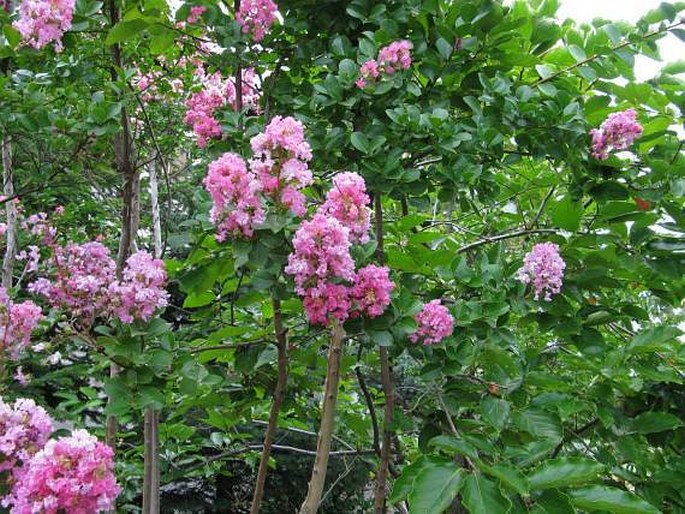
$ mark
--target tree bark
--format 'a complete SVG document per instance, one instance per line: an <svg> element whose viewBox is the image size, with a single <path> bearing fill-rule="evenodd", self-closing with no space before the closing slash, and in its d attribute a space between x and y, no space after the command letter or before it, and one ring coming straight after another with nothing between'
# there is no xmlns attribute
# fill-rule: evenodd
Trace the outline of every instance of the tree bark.
<svg viewBox="0 0 685 514"><path fill-rule="evenodd" d="M325 383L325 394L322 409L322 416L315 458L309 483L308 493L300 509L299 514L315 514L318 509L325 483L331 443L334 427L335 416L342 352L344 340L344 332L342 326L336 321L332 329L328 358L328 365Z"/></svg>
<svg viewBox="0 0 685 514"><path fill-rule="evenodd" d="M159 419L160 413L152 407L147 406L144 413L144 466L143 489L143 514L158 514L160 510L160 486L159 463ZM158 155L156 159L152 160L148 166L150 202L155 258L162 258L162 243L160 210L158 198L157 160L162 157Z"/></svg>
<svg viewBox="0 0 685 514"><path fill-rule="evenodd" d="M388 479L392 447L393 433L392 426L394 419L394 409L395 405L394 386L391 361L387 347L381 346L380 351L381 379L385 400L383 426L383 432L380 463L376 478L376 485L374 501L374 514L381 514L386 512L386 500L388 493ZM382 225L383 221L381 198L380 191L374 196L375 228L377 244L376 257L381 266L384 262L383 237Z"/></svg>
<svg viewBox="0 0 685 514"><path fill-rule="evenodd" d="M13 270L15 261L17 246L16 237L17 211L15 202L11 200L5 202L6 218L5 244L6 244L3 261L2 276L2 286L9 292L13 285ZM3 193L6 199L14 197L13 172L13 167L11 151L11 143L9 137L4 137L0 143L1 147L3 172Z"/></svg>
<svg viewBox="0 0 685 514"><path fill-rule="evenodd" d="M287 345L286 330L283 324L280 300L273 298L272 302L274 314L274 327L278 353L277 362L277 382L274 392L274 396L267 428L264 439L264 443L250 513L258 514L263 496L272 444L276 433L280 411L285 394L288 374L287 359Z"/></svg>

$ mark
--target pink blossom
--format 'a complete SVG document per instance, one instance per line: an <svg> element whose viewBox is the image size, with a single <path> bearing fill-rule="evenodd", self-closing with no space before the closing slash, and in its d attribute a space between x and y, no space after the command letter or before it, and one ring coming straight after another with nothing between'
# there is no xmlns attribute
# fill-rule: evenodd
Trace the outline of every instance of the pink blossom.
<svg viewBox="0 0 685 514"><path fill-rule="evenodd" d="M200 18L207 10L207 8L203 6L194 6L190 8L190 12L187 18L187 23L193 24L197 22Z"/></svg>
<svg viewBox="0 0 685 514"><path fill-rule="evenodd" d="M192 126L197 138L197 143L200 148L204 148L210 139L219 137L221 133L221 127L219 121L214 117L216 111L226 106L237 109L237 96L234 79L224 79L218 71L208 75L204 72L204 68L198 68L198 74L202 89L191 96L186 102L187 110L184 119L185 123ZM242 71L242 94L243 106L258 110L259 94L257 88L257 77L254 69L249 68Z"/></svg>
<svg viewBox="0 0 685 514"><path fill-rule="evenodd" d="M43 448L53 430L52 420L44 409L36 405L32 399L18 399L11 405L4 403L0 396L0 472L11 471L14 475L22 465L26 464L36 452Z"/></svg>
<svg viewBox="0 0 685 514"><path fill-rule="evenodd" d="M446 307L441 304L440 300L435 300L431 301L423 306L422 310L417 314L416 319L418 326L417 330L413 333L409 335L409 340L414 343L422 342L425 345L435 344L452 334L454 326L454 320Z"/></svg>
<svg viewBox="0 0 685 514"><path fill-rule="evenodd" d="M162 260L153 258L148 252L138 251L128 258L122 274L122 280L112 282L108 288L110 299L109 310L124 323L131 323L135 320L148 321L157 310L166 307L168 300L168 294L165 289L167 274Z"/></svg>
<svg viewBox="0 0 685 514"><path fill-rule="evenodd" d="M260 196L261 184L254 174L248 170L245 161L238 155L231 153L226 153L209 165L208 173L203 182L213 201L213 206L210 213L210 220L217 225L218 237L219 241L223 241L227 236L240 237L251 237L254 232L254 226L265 221L265 213Z"/></svg>
<svg viewBox="0 0 685 514"><path fill-rule="evenodd" d="M343 285L326 282L322 282L318 286L307 289L303 297L303 303L308 320L312 324L317 324L327 326L331 316L340 322L344 322L349 317L350 307L349 288Z"/></svg>
<svg viewBox="0 0 685 514"><path fill-rule="evenodd" d="M354 280L354 263L350 254L350 248L349 231L336 219L318 213L309 221L303 221L292 240L293 251L289 256L285 272L294 276L297 293L304 296L309 288L319 286L332 279L340 279L350 281Z"/></svg>
<svg viewBox="0 0 685 514"><path fill-rule="evenodd" d="M350 232L350 239L352 243L365 243L369 241L370 218L371 212L369 208L370 199L366 192L365 180L355 172L344 172L333 176L333 185L327 194L325 202L320 208L320 212L328 216L332 216L343 224Z"/></svg>
<svg viewBox="0 0 685 514"><path fill-rule="evenodd" d="M611 150L624 150L630 147L634 140L640 137L644 129L637 120L637 112L633 109L629 109L625 111L610 114L607 118L601 125L599 129L592 129L590 133L592 137L592 154L596 159L603 160L607 159Z"/></svg>
<svg viewBox="0 0 685 514"><path fill-rule="evenodd" d="M60 512L67 512L71 514L92 514L112 510L120 490L114 474L113 449L99 441L85 430L74 430L70 436L48 441L44 448L34 455L18 476L10 494L3 499L3 505L11 508L12 514L56 514Z"/></svg>
<svg viewBox="0 0 685 514"><path fill-rule="evenodd" d="M75 0L22 0L19 9L19 19L13 23L14 28L19 31L25 43L37 49L41 48L54 41L55 52L59 52L63 49L61 41L63 34L71 28Z"/></svg>
<svg viewBox="0 0 685 514"><path fill-rule="evenodd" d="M46 297L52 306L62 308L70 312L73 316L80 318L87 325L91 323L96 315L106 310L110 299L108 288L115 279L115 263L106 247L98 242L90 242L82 244L70 243L63 247L55 245L53 258L55 266L53 281L41 277L30 285L28 290Z"/></svg>
<svg viewBox="0 0 685 514"><path fill-rule="evenodd" d="M394 42L380 50L377 60L373 59L366 62L360 67L359 74L356 84L358 88L363 89L370 82L377 80L382 74L391 75L397 71L409 69L412 61L411 56L412 43L406 40L402 40Z"/></svg>
<svg viewBox="0 0 685 514"><path fill-rule="evenodd" d="M546 301L551 301L552 296L559 293L561 289L564 272L566 265L559 253L559 246L552 243L541 243L535 245L532 250L524 257L524 265L517 271L517 279L525 284L532 283L534 291L534 299L537 301L542 294Z"/></svg>
<svg viewBox="0 0 685 514"><path fill-rule="evenodd" d="M242 28L242 32L246 34L251 33L255 42L260 43L276 19L277 5L271 0L242 0L239 9L236 13L236 19Z"/></svg>
<svg viewBox="0 0 685 514"><path fill-rule="evenodd" d="M25 348L30 345L30 340L31 334L43 317L41 309L34 303L30 301L26 301L21 303L14 303L9 297L5 289L0 286L0 360L4 359L4 353L8 352L10 358L14 360L18 359L21 351Z"/></svg>
<svg viewBox="0 0 685 514"><path fill-rule="evenodd" d="M302 216L305 212L305 199L300 190L310 185L313 180L311 171L307 163L312 158L311 149L304 137L304 127L296 118L275 116L263 132L251 138L251 146L255 156L250 162L250 168L261 181L263 192L272 198L276 202L288 207L295 215Z"/></svg>
<svg viewBox="0 0 685 514"><path fill-rule="evenodd" d="M355 310L351 316L355 317L360 314L364 314L371 318L377 317L383 314L386 308L391 303L390 295L395 286L389 276L389 270L386 266L381 267L376 265L370 264L357 271L351 293L351 298L354 300Z"/></svg>

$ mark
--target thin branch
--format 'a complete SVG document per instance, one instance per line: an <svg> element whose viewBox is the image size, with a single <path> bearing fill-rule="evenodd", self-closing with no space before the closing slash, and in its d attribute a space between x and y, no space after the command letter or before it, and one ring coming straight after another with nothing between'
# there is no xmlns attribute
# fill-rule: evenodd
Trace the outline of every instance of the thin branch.
<svg viewBox="0 0 685 514"><path fill-rule="evenodd" d="M557 234L559 230L553 229L525 229L516 231L483 238L483 239L466 245L458 249L456 253L463 253L478 247L488 244L508 239L536 234Z"/></svg>

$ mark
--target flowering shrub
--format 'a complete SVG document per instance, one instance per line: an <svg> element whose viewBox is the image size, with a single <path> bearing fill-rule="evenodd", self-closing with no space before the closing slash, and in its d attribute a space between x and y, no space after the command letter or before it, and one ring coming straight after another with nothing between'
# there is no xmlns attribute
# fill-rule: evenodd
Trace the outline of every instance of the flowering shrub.
<svg viewBox="0 0 685 514"><path fill-rule="evenodd" d="M524 265L517 271L517 279L526 284L531 283L533 287L535 301L543 296L546 301L551 301L551 297L560 292L562 285L562 281L566 264L559 254L559 246L552 243L541 243L535 245L532 250L524 257Z"/></svg>
<svg viewBox="0 0 685 514"><path fill-rule="evenodd" d="M435 299L429 302L422 307L421 311L417 314L416 319L418 325L417 330L409 335L409 340L414 343L420 342L426 345L436 344L452 334L454 326L454 320L446 307L441 304L440 300Z"/></svg>
<svg viewBox="0 0 685 514"><path fill-rule="evenodd" d="M271 0L242 0L239 9L236 13L236 19L242 28L242 32L246 34L251 34L255 42L260 43L276 19L277 5Z"/></svg>
<svg viewBox="0 0 685 514"><path fill-rule="evenodd" d="M20 467L28 462L36 452L43 448L53 430L52 420L44 409L36 405L32 399L17 399L13 405L6 404L0 396L0 473L9 471L15 474Z"/></svg>
<svg viewBox="0 0 685 514"><path fill-rule="evenodd" d="M265 213L260 195L262 185L253 173L247 169L245 161L238 155L226 152L223 156L209 164L208 173L203 182L213 201L213 206L210 213L210 220L217 225L218 234L217 239L222 242L227 236L240 237L249 237L253 235L255 225L264 221Z"/></svg>
<svg viewBox="0 0 685 514"><path fill-rule="evenodd" d="M61 41L63 34L71 28L75 0L22 0L19 6L19 19L12 24L20 33L25 43L37 49L41 48L54 41L55 52L60 52L63 47Z"/></svg>
<svg viewBox="0 0 685 514"><path fill-rule="evenodd" d="M380 50L377 60L372 59L366 62L360 67L359 76L356 82L358 88L363 89L369 82L378 79L382 74L391 75L398 71L407 69L412 65L411 52L412 46L411 42L404 40L394 42Z"/></svg>
<svg viewBox="0 0 685 514"><path fill-rule="evenodd" d="M629 109L625 111L610 114L607 118L601 125L599 129L592 129L590 133L592 137L592 155L599 160L604 160L608 158L610 150L624 150L630 147L635 139L639 138L643 131L643 128L637 120L637 112L633 109Z"/></svg>
<svg viewBox="0 0 685 514"><path fill-rule="evenodd" d="M3 505L11 508L11 514L32 514L38 512L45 514L56 514L62 512L73 514L93 514L113 509L120 490L114 475L113 451L110 447L100 442L85 430L74 430L71 436L49 441L44 448L35 454L20 472L10 494L3 499Z"/></svg>
<svg viewBox="0 0 685 514"><path fill-rule="evenodd" d="M192 6L189 14L187 18L187 23L193 24L200 20L201 16L207 11L207 8L203 6Z"/></svg>

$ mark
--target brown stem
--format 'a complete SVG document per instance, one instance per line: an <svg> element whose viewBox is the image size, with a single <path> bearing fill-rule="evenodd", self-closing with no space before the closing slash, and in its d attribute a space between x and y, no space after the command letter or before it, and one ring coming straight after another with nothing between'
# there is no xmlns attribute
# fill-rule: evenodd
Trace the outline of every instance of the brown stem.
<svg viewBox="0 0 685 514"><path fill-rule="evenodd" d="M159 414L151 407L146 407L144 414L144 466L143 489L143 505L142 512L145 514L157 514L160 512L159 491L159 472L158 449L158 434Z"/></svg>
<svg viewBox="0 0 685 514"><path fill-rule="evenodd" d="M16 253L16 239L17 209L14 201L5 202L6 218L6 228L5 237L6 245L2 268L2 287L9 291L13 285L13 271ZM13 174L11 147L11 143L9 137L5 136L0 143L1 145L3 176L3 193L6 198L14 197Z"/></svg>
<svg viewBox="0 0 685 514"><path fill-rule="evenodd" d="M250 513L258 514L263 496L270 455L277 428L279 414L284 397L287 383L288 372L287 361L287 343L286 330L283 324L280 300L273 298L272 302L274 314L274 327L278 353L277 362L277 380L267 428L265 434L263 447Z"/></svg>
<svg viewBox="0 0 685 514"><path fill-rule="evenodd" d="M301 514L313 514L317 513L325 482L331 443L333 434L342 352L344 340L344 332L342 326L335 321L332 330L328 358L328 364L325 382L325 394L322 409L322 416L315 458L309 483L308 492L299 512Z"/></svg>
<svg viewBox="0 0 685 514"><path fill-rule="evenodd" d="M371 395L365 380L360 365L361 363L362 347L360 343L357 359L356 375L368 408L372 424L373 438L373 447L378 457L381 458L380 434L378 422L373 399Z"/></svg>
<svg viewBox="0 0 685 514"><path fill-rule="evenodd" d="M387 347L381 345L380 350L381 380L385 398L383 429L383 434L379 467L376 478L376 485L374 503L374 514L383 514L386 510L386 500L388 493L388 479L392 450L394 411L395 404L393 376L391 362ZM383 219L381 195L379 191L374 197L375 229L377 244L376 256L380 265L384 264L383 237Z"/></svg>

